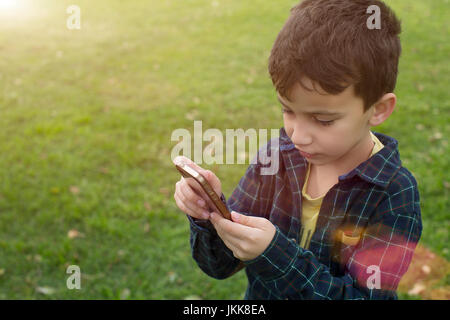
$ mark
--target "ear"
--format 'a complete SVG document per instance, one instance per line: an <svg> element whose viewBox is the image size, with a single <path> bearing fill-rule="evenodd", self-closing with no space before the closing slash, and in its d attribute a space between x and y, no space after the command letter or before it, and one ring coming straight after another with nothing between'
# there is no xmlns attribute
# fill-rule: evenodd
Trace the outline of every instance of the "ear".
<svg viewBox="0 0 450 320"><path fill-rule="evenodd" d="M387 93L380 98L372 107L372 114L369 119L369 124L372 126L377 126L381 124L391 115L395 108L397 99L394 93Z"/></svg>

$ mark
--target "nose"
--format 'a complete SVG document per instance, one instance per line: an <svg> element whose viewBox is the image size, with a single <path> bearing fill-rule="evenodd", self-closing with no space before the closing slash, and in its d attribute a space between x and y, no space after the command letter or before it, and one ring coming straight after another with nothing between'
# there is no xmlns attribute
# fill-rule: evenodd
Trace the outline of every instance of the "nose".
<svg viewBox="0 0 450 320"><path fill-rule="evenodd" d="M311 132L308 128L308 126L305 121L295 123L293 133L291 137L292 142L297 146L297 147L302 148L311 144L312 142L312 137L310 132Z"/></svg>

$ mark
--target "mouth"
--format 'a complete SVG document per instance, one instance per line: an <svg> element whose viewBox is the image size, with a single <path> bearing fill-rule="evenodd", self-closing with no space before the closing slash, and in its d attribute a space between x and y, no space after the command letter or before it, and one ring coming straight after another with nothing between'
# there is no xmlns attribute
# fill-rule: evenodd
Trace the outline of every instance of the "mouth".
<svg viewBox="0 0 450 320"><path fill-rule="evenodd" d="M315 155L316 154L312 154L304 152L298 149L301 155L305 157L306 158L313 158Z"/></svg>

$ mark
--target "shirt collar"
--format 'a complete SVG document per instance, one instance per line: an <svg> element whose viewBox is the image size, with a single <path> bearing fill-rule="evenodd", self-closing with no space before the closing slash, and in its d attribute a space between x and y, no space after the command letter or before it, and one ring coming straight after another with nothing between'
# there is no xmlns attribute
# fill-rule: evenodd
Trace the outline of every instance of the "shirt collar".
<svg viewBox="0 0 450 320"><path fill-rule="evenodd" d="M356 175L366 181L385 188L402 165L398 149L398 142L396 139L386 135L372 131L373 134L383 143L384 147L371 157L346 174L339 176L339 181L350 179ZM284 153L291 152L298 152L293 143L287 134L284 128L280 128L280 151ZM304 157L300 155L305 161Z"/></svg>

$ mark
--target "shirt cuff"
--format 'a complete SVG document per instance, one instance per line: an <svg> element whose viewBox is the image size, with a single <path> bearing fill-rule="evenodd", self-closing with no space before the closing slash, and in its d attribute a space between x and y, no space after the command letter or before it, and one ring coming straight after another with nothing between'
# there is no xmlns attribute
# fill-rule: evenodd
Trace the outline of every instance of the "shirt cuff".
<svg viewBox="0 0 450 320"><path fill-rule="evenodd" d="M257 273L263 280L268 281L277 279L285 275L289 271L296 259L301 254L299 251L303 250L295 241L287 238L280 230L276 225L276 232L270 244L262 254L254 259L244 262L244 263L252 273Z"/></svg>
<svg viewBox="0 0 450 320"><path fill-rule="evenodd" d="M210 232L214 230L215 232L215 229L211 222L208 220L199 219L191 217L191 216L186 214L187 217L190 222L190 224L194 230L202 232Z"/></svg>

